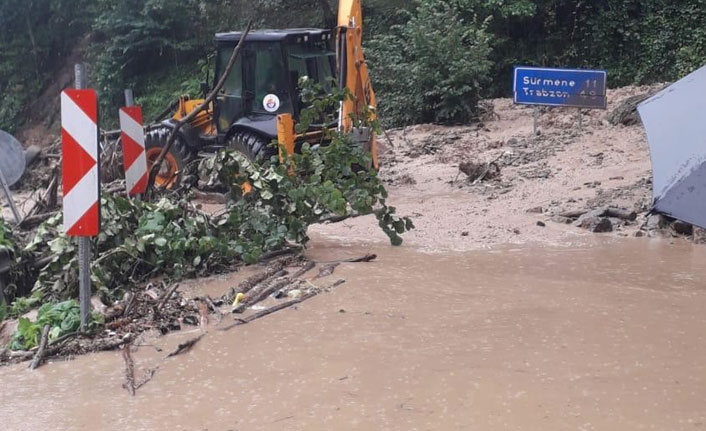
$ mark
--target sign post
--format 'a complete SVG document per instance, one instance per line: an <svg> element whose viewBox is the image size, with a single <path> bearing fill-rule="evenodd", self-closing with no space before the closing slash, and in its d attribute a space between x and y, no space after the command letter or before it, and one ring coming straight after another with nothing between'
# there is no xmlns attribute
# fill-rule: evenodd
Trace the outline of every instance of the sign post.
<svg viewBox="0 0 706 431"><path fill-rule="evenodd" d="M85 89L86 84L85 67L78 63L75 67L75 90L64 90L61 95L63 206L64 228L68 236L78 237L79 283L79 293L81 329L85 331L90 311L91 287L90 272L91 250L91 237L98 235L100 228L99 140L97 95L93 90Z"/></svg>
<svg viewBox="0 0 706 431"><path fill-rule="evenodd" d="M516 66L514 70L514 104L536 105L578 108L578 121L579 129L583 129L581 109L607 109L607 72L597 70L554 69ZM534 130L536 135L537 120L535 111Z"/></svg>
<svg viewBox="0 0 706 431"><path fill-rule="evenodd" d="M121 132L121 138L123 150L124 168L128 195L137 199L146 192L148 180L148 172L145 145L145 141L142 110L140 106L134 106L134 99L132 90L125 90L125 96L126 106L120 109L119 113Z"/></svg>

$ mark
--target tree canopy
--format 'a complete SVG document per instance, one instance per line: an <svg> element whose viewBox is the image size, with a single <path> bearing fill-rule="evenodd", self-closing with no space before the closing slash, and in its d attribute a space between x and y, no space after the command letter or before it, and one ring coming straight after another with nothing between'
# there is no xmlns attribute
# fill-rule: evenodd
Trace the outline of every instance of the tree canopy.
<svg viewBox="0 0 706 431"><path fill-rule="evenodd" d="M479 97L508 95L511 89L510 72L514 64L607 69L611 86L675 80L706 62L706 0L593 0L364 0L366 49L380 102L381 113L386 124L407 124L417 122L463 122L472 120ZM119 103L123 87L132 87L149 112L157 112L181 93L196 93L204 76L214 32L240 29L252 18L258 28L315 27L333 24L336 5L332 0L126 0L118 2L106 0L4 0L0 5L0 92L5 96L0 107L0 129L15 130L27 119L32 101L55 79L56 70L65 64L72 51L83 51L105 108L114 109Z"/></svg>

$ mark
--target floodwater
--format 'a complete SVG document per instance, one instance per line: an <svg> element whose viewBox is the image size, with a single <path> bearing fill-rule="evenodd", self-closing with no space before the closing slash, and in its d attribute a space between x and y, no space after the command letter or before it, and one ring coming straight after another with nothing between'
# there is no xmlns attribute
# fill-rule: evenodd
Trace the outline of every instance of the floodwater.
<svg viewBox="0 0 706 431"><path fill-rule="evenodd" d="M331 279L346 278L347 283L298 306L224 333L213 328L189 353L164 361L165 352L196 333L174 335L157 340L154 346L143 346L134 354L138 377L144 369L158 367L153 379L131 397L123 388L123 362L119 352L109 352L45 365L33 373L22 366L0 368L0 430L579 430L705 430L706 426L706 248L651 240L609 241L573 248L517 247L465 253L424 254L412 248L364 247L318 242L309 253L315 259L330 260L377 252L378 262L341 265ZM213 281L206 289L223 291L243 275Z"/></svg>

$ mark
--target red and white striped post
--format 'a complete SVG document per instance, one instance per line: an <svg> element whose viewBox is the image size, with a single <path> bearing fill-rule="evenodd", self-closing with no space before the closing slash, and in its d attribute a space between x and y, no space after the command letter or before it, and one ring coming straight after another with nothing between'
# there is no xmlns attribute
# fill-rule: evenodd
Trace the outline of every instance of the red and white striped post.
<svg viewBox="0 0 706 431"><path fill-rule="evenodd" d="M145 150L143 121L142 110L140 106L134 106L134 102L131 90L125 90L126 107L121 108L119 112L124 163L124 168L128 195L132 197L138 196L146 192L148 179L147 162Z"/></svg>
<svg viewBox="0 0 706 431"><path fill-rule="evenodd" d="M90 89L85 89L85 71L82 65L76 64L75 69L75 90L65 90L61 95L63 204L64 228L68 236L78 237L79 253L79 296L81 311L81 328L85 330L90 310L91 287L90 283L91 237L98 235L100 228L99 132L98 123L98 102L96 92Z"/></svg>

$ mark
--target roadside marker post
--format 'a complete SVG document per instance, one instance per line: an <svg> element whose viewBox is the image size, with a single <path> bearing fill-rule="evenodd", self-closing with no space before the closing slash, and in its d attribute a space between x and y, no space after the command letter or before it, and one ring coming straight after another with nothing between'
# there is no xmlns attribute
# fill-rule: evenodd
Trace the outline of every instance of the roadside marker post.
<svg viewBox="0 0 706 431"><path fill-rule="evenodd" d="M514 98L514 104L534 105L534 132L536 137L538 116L537 106L574 107L578 109L577 116L579 130L583 130L582 109L607 109L607 72L598 70L556 69L516 66L514 70L513 86Z"/></svg>
<svg viewBox="0 0 706 431"><path fill-rule="evenodd" d="M119 112L125 176L128 195L139 200L139 196L145 193L148 181L148 172L145 148L145 142L142 109L138 106L134 106L134 100L132 90L125 90L125 96L126 106L121 108Z"/></svg>
<svg viewBox="0 0 706 431"><path fill-rule="evenodd" d="M85 67L78 63L75 67L75 89L62 91L61 97L63 210L64 228L68 236L78 237L79 283L79 296L81 320L81 329L85 331L90 311L91 287L90 272L91 250L91 237L97 236L100 230L100 195L98 101L96 91L85 88L86 84Z"/></svg>

